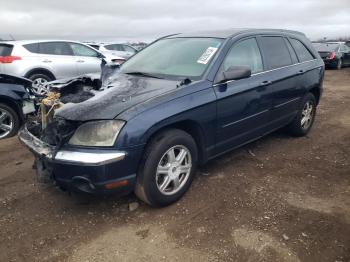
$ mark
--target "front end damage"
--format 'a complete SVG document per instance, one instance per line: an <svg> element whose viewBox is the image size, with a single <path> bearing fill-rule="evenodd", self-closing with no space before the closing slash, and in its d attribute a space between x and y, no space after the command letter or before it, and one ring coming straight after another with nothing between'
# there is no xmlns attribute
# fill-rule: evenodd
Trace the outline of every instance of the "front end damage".
<svg viewBox="0 0 350 262"><path fill-rule="evenodd" d="M72 121L56 115L56 112L68 105L81 103L93 97L99 93L102 86L100 78L93 75L66 80L55 81L50 84L48 93L38 101L38 111L37 115L29 120L19 133L19 140L34 154L35 158L34 168L35 168L40 182L53 182L62 188L70 190L76 190L91 193L107 192L114 191L110 184L122 185L123 192L129 193L132 189L132 184L134 183L135 175L130 176L128 171L127 176L121 173L117 176L113 174L113 170L119 170L127 164L122 161L126 156L125 152L116 151L115 149L87 148L72 147L67 143L77 129L83 123L80 121Z"/></svg>

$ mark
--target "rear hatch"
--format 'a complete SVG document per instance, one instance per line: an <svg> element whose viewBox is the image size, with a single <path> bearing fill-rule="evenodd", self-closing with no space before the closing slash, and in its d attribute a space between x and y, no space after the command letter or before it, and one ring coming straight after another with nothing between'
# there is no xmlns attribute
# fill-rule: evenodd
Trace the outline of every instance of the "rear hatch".
<svg viewBox="0 0 350 262"><path fill-rule="evenodd" d="M1 59L2 57L11 56L13 48L13 45L5 43L0 43L0 73L6 73L2 62L1 63Z"/></svg>

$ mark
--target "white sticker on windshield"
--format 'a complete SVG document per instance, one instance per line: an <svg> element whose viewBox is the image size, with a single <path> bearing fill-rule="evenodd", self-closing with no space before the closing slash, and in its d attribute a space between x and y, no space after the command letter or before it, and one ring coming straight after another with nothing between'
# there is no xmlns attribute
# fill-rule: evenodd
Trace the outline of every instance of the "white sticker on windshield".
<svg viewBox="0 0 350 262"><path fill-rule="evenodd" d="M219 48L212 47L208 47L207 49L201 56L197 61L197 63L205 64L209 63L208 62L216 52L218 49Z"/></svg>

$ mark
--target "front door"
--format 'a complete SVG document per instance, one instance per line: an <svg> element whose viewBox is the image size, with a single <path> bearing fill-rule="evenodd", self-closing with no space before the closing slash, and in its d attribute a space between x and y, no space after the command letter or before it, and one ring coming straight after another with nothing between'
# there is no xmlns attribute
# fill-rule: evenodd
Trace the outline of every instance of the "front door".
<svg viewBox="0 0 350 262"><path fill-rule="evenodd" d="M80 75L91 73L100 73L101 71L101 58L99 57L99 53L94 50L91 48L81 44L75 43L70 43L70 45L72 49L75 56L77 65L78 71Z"/></svg>
<svg viewBox="0 0 350 262"><path fill-rule="evenodd" d="M217 122L216 145L216 154L221 153L257 138L266 132L266 128L269 118L269 112L271 108L271 96L270 83L263 72L263 66L262 57L255 37L241 40L233 45L226 57L219 70L218 75L233 66L247 66L251 68L252 74L249 78L222 83L214 84L214 88L217 98L217 114L218 118Z"/></svg>

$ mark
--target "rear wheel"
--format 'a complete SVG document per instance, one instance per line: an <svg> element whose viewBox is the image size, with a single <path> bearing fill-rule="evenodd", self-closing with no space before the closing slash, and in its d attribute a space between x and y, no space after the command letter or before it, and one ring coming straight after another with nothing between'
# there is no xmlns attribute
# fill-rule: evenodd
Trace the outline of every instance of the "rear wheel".
<svg viewBox="0 0 350 262"><path fill-rule="evenodd" d="M197 147L195 142L189 134L181 130L176 129L172 129L161 133L152 140L147 147L144 159L141 164L137 180L135 191L136 195L145 202L153 206L165 206L173 203L182 197L191 185L197 166Z"/></svg>
<svg viewBox="0 0 350 262"><path fill-rule="evenodd" d="M290 133L295 136L303 136L307 135L309 131L310 131L315 119L316 111L316 100L313 94L312 93L308 93L303 99L302 104L302 106L294 120L287 127Z"/></svg>
<svg viewBox="0 0 350 262"><path fill-rule="evenodd" d="M10 107L5 104L0 103L0 139L3 139L11 137L17 134L18 131L20 127L20 119L17 113Z"/></svg>
<svg viewBox="0 0 350 262"><path fill-rule="evenodd" d="M53 78L45 74L34 74L28 77L30 78L28 79L32 80L32 88L34 93L40 95L44 95L48 92L47 83L54 80Z"/></svg>

